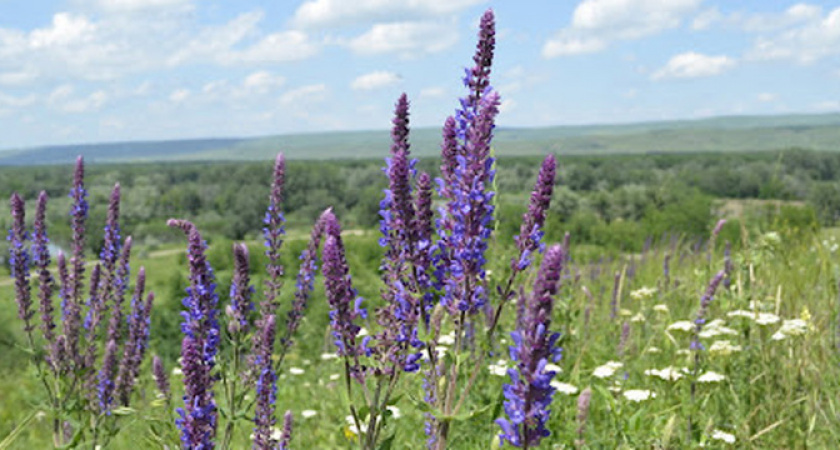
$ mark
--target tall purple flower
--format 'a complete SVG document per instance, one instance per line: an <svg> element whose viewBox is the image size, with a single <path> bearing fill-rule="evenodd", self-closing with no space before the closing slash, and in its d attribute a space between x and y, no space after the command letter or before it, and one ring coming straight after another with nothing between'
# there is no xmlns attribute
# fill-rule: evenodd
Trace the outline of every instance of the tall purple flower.
<svg viewBox="0 0 840 450"><path fill-rule="evenodd" d="M545 368L550 361L558 361L561 355L561 349L555 345L560 335L550 331L552 310L554 299L559 287L565 256L561 245L555 245L548 249L537 277L534 291L527 299L527 305L523 311L524 317L520 320L521 326L511 334L514 345L510 347L511 360L517 361L516 367L507 370L512 382L504 386L505 403L504 407L507 418L499 418L496 422L501 428L500 438L514 446L536 447L542 439L550 434L545 425L549 417L549 408L555 389L549 385L556 373Z"/></svg>
<svg viewBox="0 0 840 450"><path fill-rule="evenodd" d="M519 252L519 258L511 261L512 269L520 271L525 269L531 264L531 255L536 249L540 252L544 251L545 244L541 242L544 233L543 229L546 213L550 204L556 173L556 161L554 155L549 154L542 163L536 183L531 195L528 211L523 216L519 235L515 236L516 245Z"/></svg>
<svg viewBox="0 0 840 450"><path fill-rule="evenodd" d="M332 215L332 211L328 209L319 218L314 225L312 230L307 248L303 250L298 259L301 261L299 271L296 277L296 285L295 296L288 314L286 335L283 341L284 348L290 345L292 337L296 331L305 310L308 304L310 294L314 289L314 280L318 267L318 252L325 228L325 223L328 217Z"/></svg>
<svg viewBox="0 0 840 450"><path fill-rule="evenodd" d="M98 389L99 408L101 412L110 415L113 404L114 383L112 379L116 363L117 344L114 340L110 340L107 344L98 378L99 382Z"/></svg>
<svg viewBox="0 0 840 450"><path fill-rule="evenodd" d="M130 271L130 257L133 241L131 235L125 239L119 258L113 280L112 303L110 307L111 315L107 332L107 341L113 340L119 343L122 335L123 315L123 304L127 288L128 288Z"/></svg>
<svg viewBox="0 0 840 450"><path fill-rule="evenodd" d="M280 208L285 180L285 156L280 152L276 157L274 166L269 205L265 213L263 233L264 244L266 248L265 253L269 260L266 266L268 276L265 282L265 288L264 299L260 306L261 318L276 313L276 301L281 285L281 278L283 274L283 267L280 263L280 252L283 242L285 218Z"/></svg>
<svg viewBox="0 0 840 450"><path fill-rule="evenodd" d="M284 416L284 424L282 433L280 441L278 445L278 450L289 450L291 442L292 437L293 421L293 415L291 410L287 410Z"/></svg>
<svg viewBox="0 0 840 450"><path fill-rule="evenodd" d="M89 211L89 205L87 199L88 194L84 185L84 165L83 158L79 156L76 162L73 186L69 195L72 200L70 212L72 235L72 255L70 261L72 269L69 275L70 291L71 295L63 301L76 304L72 306L62 305L62 311L81 312L80 306L83 288L83 280L85 269L85 225ZM77 324L81 319L72 318L72 324ZM68 343L69 347L74 347L74 343Z"/></svg>
<svg viewBox="0 0 840 450"><path fill-rule="evenodd" d="M124 406L129 406L130 397L134 384L139 373L139 368L146 351L149 339L150 311L154 298L154 294L150 292L145 302L143 298L145 289L145 270L142 266L138 273L134 294L131 303L131 311L128 320L128 334L124 346L123 355L115 383L115 390Z"/></svg>
<svg viewBox="0 0 840 450"><path fill-rule="evenodd" d="M437 226L440 239L435 245L435 274L443 294L442 303L453 314L458 312L474 314L482 310L488 298L484 288L487 243L490 236L494 208L492 204L493 192L489 190L495 177L494 159L489 156L495 118L498 113L499 95L488 85L495 44L495 23L492 10L488 10L481 19L479 40L474 58L475 67L466 70L464 83L470 93L461 100L461 108L457 110L453 120L447 120L444 130L444 143L442 147L442 177L439 181L441 195L448 200Z"/></svg>
<svg viewBox="0 0 840 450"><path fill-rule="evenodd" d="M228 325L228 329L231 334L248 331L249 324L247 315L254 309L251 299L254 289L250 282L250 271L249 251L245 244L239 243L233 245L234 261L234 271L233 278L230 289L230 304L229 311L231 316Z"/></svg>
<svg viewBox="0 0 840 450"><path fill-rule="evenodd" d="M161 359L158 355L154 355L152 365L152 372L155 383L158 390L168 401L171 396L170 386L168 376Z"/></svg>
<svg viewBox="0 0 840 450"><path fill-rule="evenodd" d="M430 249L432 244L433 222L432 199L432 181L428 173L422 171L417 178L415 205L415 215L413 229L415 244L413 257L414 261L415 275L419 290L422 294L422 306L421 313L423 316L424 322L428 327L430 310L433 306L432 281Z"/></svg>
<svg viewBox="0 0 840 450"><path fill-rule="evenodd" d="M706 322L705 318L710 304L713 299L717 289L726 274L725 270L722 270L715 275L710 282L701 298L700 305L694 322L695 324L695 328L691 345L691 349L697 351L702 350L703 347L699 340L699 334L702 330L703 326Z"/></svg>
<svg viewBox="0 0 840 450"><path fill-rule="evenodd" d="M31 333L34 328L32 321L34 313L32 309L30 278L30 256L25 244L29 237L25 227L25 201L15 192L11 197L10 201L12 220L12 225L9 231L7 239L10 243L10 256L9 260L11 271L15 284L15 292L19 318L24 321L24 330L32 343Z"/></svg>
<svg viewBox="0 0 840 450"><path fill-rule="evenodd" d="M36 211L32 239L32 261L38 273L39 283L39 308L42 332L47 345L48 360L52 361L55 356L55 337L54 332L55 326L53 315L54 310L52 302L54 280L49 268L51 261L48 245L50 241L47 234L46 221L45 217L48 198L46 192L42 191L39 195Z"/></svg>
<svg viewBox="0 0 840 450"><path fill-rule="evenodd" d="M217 427L217 412L213 388L216 377L214 373L215 360L220 338L217 307L218 299L213 271L205 256L206 244L197 228L188 221L170 219L167 225L182 229L188 236L188 256L190 271L190 285L187 289L187 296L182 303L186 310L181 313L184 320L180 328L184 334L181 354L185 388L184 407L178 409L179 418L175 421L181 433L181 441L185 448L207 450L215 447L214 439Z"/></svg>
<svg viewBox="0 0 840 450"><path fill-rule="evenodd" d="M340 224L331 212L326 219L325 225L326 237L323 252L323 270L326 295L331 309L330 314L332 332L339 356L343 356L347 362L349 373L361 383L364 375L358 358L365 354L364 346L356 341L361 327L355 323L357 319L366 316L366 311L361 308L362 298L357 296L357 292L352 286L352 280L346 260L344 247L340 235Z"/></svg>
<svg viewBox="0 0 840 450"><path fill-rule="evenodd" d="M255 422L253 448L255 450L268 450L275 447L276 442L272 437L272 428L276 422L275 413L276 393L277 389L276 382L277 378L271 358L275 339L275 316L269 315L263 321L262 328L257 332L261 334L259 341L260 346L256 353L255 363L258 373L256 388Z"/></svg>

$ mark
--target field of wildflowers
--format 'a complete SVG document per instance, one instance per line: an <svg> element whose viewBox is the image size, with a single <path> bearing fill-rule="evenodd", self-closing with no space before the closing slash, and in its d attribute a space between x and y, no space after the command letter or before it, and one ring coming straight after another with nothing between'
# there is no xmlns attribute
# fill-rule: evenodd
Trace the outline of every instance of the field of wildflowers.
<svg viewBox="0 0 840 450"><path fill-rule="evenodd" d="M47 194L38 197L31 227L24 198L11 194L10 264L13 283L2 290L3 299L15 300L18 328L16 349L29 357L31 365L17 369L18 378L2 380L2 448L40 448L251 448L473 449L480 448L832 448L840 438L840 416L835 406L838 390L838 246L833 237L786 228L756 234L743 227L737 249L722 239L725 220L708 225L708 239L697 244L669 234L649 240L641 253L589 260L577 257L574 235L567 233L563 242L544 242L544 224L557 178L557 162L551 154L543 160L516 237L511 242L497 239L495 160L491 144L500 95L489 85L496 32L492 10L482 16L476 53L463 81L468 92L444 126L439 177L420 171L410 153L409 100L403 95L396 101L390 153L383 170L389 183L380 204L378 233L347 234L334 210L324 210L307 236L287 240L282 210L287 166L281 154L275 160L260 242L236 242L229 251L230 268L216 273L200 223L174 217L167 224L187 237L185 265L173 254L132 260L132 237L121 236L119 183L113 187L99 256L86 255L84 243L92 237L83 161L78 159L70 195L73 244L69 255L51 255L45 217ZM173 271L186 274L184 299L155 298L152 278ZM155 323L180 320L179 336L155 336Z"/></svg>

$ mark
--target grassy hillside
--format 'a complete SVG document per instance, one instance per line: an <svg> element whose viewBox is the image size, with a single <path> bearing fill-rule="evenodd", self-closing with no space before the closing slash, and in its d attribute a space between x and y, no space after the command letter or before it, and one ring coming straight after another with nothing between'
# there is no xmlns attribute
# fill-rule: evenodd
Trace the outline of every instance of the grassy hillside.
<svg viewBox="0 0 840 450"><path fill-rule="evenodd" d="M540 128L501 128L497 130L495 146L500 156L538 155L553 152L560 155L639 153L764 151L795 147L824 151L840 151L840 114L819 115L753 116L721 117L689 121L653 122L633 124L609 125L567 126ZM389 132L385 130L374 131L336 132L274 136L259 138L242 138L144 142L131 142L42 147L38 148L0 151L0 165L24 165L70 163L77 154L84 154L89 162L268 160L281 150L291 159L371 158L383 156L389 147ZM438 155L440 130L436 128L423 128L412 131L412 146L414 154L420 157Z"/></svg>

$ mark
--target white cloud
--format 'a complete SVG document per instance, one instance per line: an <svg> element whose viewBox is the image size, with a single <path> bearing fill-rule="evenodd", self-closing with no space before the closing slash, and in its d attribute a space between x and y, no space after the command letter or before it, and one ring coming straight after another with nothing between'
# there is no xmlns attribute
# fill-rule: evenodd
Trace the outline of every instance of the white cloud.
<svg viewBox="0 0 840 450"><path fill-rule="evenodd" d="M354 1L338 0L311 0L303 3L295 12L292 22L295 27L304 28L317 28L367 24L386 21L413 20L436 17L449 17L471 6L485 2L485 0L404 0L400 1L386 0L358 0Z"/></svg>
<svg viewBox="0 0 840 450"><path fill-rule="evenodd" d="M191 0L97 0L97 6L104 10L118 12L132 12L159 9L169 9L178 8L191 9L193 5Z"/></svg>
<svg viewBox="0 0 840 450"><path fill-rule="evenodd" d="M257 71L247 76L243 81L243 85L245 88L254 90L262 93L281 86L285 83L285 78L281 76L275 75L267 71Z"/></svg>
<svg viewBox="0 0 840 450"><path fill-rule="evenodd" d="M561 30L544 44L542 52L544 57L549 58L565 55L572 55L602 51L613 41L636 39L656 34L668 29L676 28L682 21L683 17L697 9L702 0L584 0L575 9L570 26Z"/></svg>
<svg viewBox="0 0 840 450"><path fill-rule="evenodd" d="M183 89L178 89L172 92L169 97L169 100L174 103L181 103L191 96L191 92L189 89L185 89L181 88Z"/></svg>
<svg viewBox="0 0 840 450"><path fill-rule="evenodd" d="M721 21L724 17L716 6L715 6L699 13L692 22L691 28L696 31L709 29L714 24Z"/></svg>
<svg viewBox="0 0 840 450"><path fill-rule="evenodd" d="M286 105L297 104L302 101L306 101L311 102L323 100L327 93L327 86L324 84L313 84L304 86L288 91L281 96L280 99L281 104Z"/></svg>
<svg viewBox="0 0 840 450"><path fill-rule="evenodd" d="M51 92L47 98L47 104L52 108L67 113L81 113L99 110L108 101L109 97L104 90L98 90L86 96L80 97L74 96L76 90L74 86L69 84L64 84L57 87Z"/></svg>
<svg viewBox="0 0 840 450"><path fill-rule="evenodd" d="M653 74L651 79L693 78L706 77L718 75L731 68L735 65L735 60L727 56L722 55L718 56L713 56L705 55L694 52L687 52L673 56L664 67Z"/></svg>
<svg viewBox="0 0 840 450"><path fill-rule="evenodd" d="M10 95L5 94L0 91L0 106L7 108L19 108L29 106L35 103L37 99L35 95L31 94L27 96L23 97L18 97Z"/></svg>
<svg viewBox="0 0 840 450"><path fill-rule="evenodd" d="M778 95L774 93L761 93L756 96L756 98L759 102L766 103L773 102L777 100L778 99Z"/></svg>
<svg viewBox="0 0 840 450"><path fill-rule="evenodd" d="M592 53L600 51L607 47L608 42L600 38L588 37L577 37L573 36L568 33L561 32L560 34L546 42L543 48L542 53L545 58L552 58L567 55L574 55Z"/></svg>
<svg viewBox="0 0 840 450"><path fill-rule="evenodd" d="M384 71L377 71L362 75L354 79L351 84L352 89L357 90L373 90L394 85L400 81L401 77L395 73Z"/></svg>
<svg viewBox="0 0 840 450"><path fill-rule="evenodd" d="M35 69L28 68L24 69L5 72L0 72L0 85L22 85L30 83L38 77L39 73Z"/></svg>
<svg viewBox="0 0 840 450"><path fill-rule="evenodd" d="M406 58L416 57L424 54L435 53L445 50L455 44L458 38L456 23L451 22L400 22L379 24L375 25L365 33L351 40L348 44L349 48L356 53L367 55L394 53Z"/></svg>
<svg viewBox="0 0 840 450"><path fill-rule="evenodd" d="M305 59L317 53L319 47L311 41L305 33L293 30L268 34L250 45L242 44L249 38L259 34L259 24L265 16L260 12L250 12L242 14L225 24L206 28L168 59L171 65L178 65L190 62L212 61L222 65L231 65L243 63L275 63Z"/></svg>
<svg viewBox="0 0 840 450"><path fill-rule="evenodd" d="M832 55L840 54L840 7L831 11L823 18L817 10L801 5L796 6L800 6L793 15L805 21L798 25L785 30L774 36L761 36L757 38L752 48L747 55L749 59L758 60L790 60L803 64L808 64ZM797 7L792 7L789 12Z"/></svg>

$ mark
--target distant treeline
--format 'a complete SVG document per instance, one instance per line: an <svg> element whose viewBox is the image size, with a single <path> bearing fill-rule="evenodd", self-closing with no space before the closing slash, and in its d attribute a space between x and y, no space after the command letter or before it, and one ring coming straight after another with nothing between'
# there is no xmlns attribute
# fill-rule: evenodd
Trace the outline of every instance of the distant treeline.
<svg viewBox="0 0 840 450"><path fill-rule="evenodd" d="M715 218L715 199L757 199L798 200L806 205L786 212L802 223L835 224L840 207L840 153L823 153L795 149L779 152L708 154L660 154L605 156L570 156L559 158L558 183L547 230L553 240L571 229L578 240L612 248L632 249L649 237L672 231L699 236L706 235ZM87 179L91 198L91 226L99 227L104 222L107 197L115 181L122 183L124 232L134 234L142 242L152 244L178 238L164 224L168 217L186 217L200 225L207 234L237 239L257 236L267 202L271 162L175 163L89 166ZM348 228L370 228L377 225L379 204L386 183L381 160L335 160L327 161L289 161L284 206L289 228L305 230L323 209L332 205ZM0 192L7 198L14 190L33 200L39 189L46 189L51 198L48 215L54 240L60 244L69 238L67 193L73 176L71 166L0 167ZM518 232L518 220L536 176L539 157L502 158L498 162L497 187L501 221L497 224L503 235ZM436 175L438 162L424 159L417 168ZM9 213L0 214L0 225L8 229Z"/></svg>

